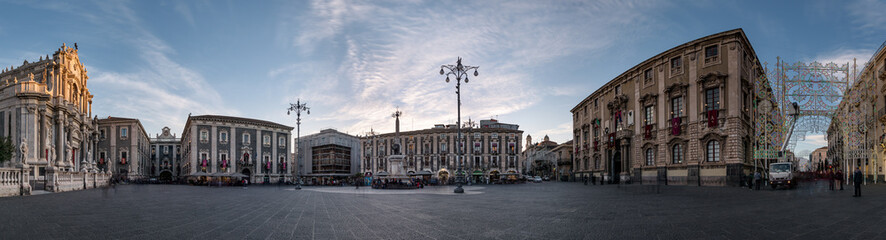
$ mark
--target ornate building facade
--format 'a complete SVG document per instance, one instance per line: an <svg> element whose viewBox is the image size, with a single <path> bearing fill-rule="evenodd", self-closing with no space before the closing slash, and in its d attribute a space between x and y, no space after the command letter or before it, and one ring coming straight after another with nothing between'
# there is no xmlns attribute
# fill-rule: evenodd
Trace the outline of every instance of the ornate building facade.
<svg viewBox="0 0 886 240"><path fill-rule="evenodd" d="M267 121L237 117L210 115L199 116L189 116L181 136L181 158L180 165L182 175L189 176L199 175L197 172L211 174L227 174L240 173L249 177L251 183L274 183L282 181L292 181L293 161L290 156L290 140L292 127Z"/></svg>
<svg viewBox="0 0 886 240"><path fill-rule="evenodd" d="M755 81L766 76L747 37L740 28L711 35L682 44L648 59L626 71L590 94L572 109L574 134L575 172L582 176L594 176L609 183L626 182L650 184L705 185L739 185L740 177L754 167L755 117L754 104L767 97L756 93L770 89L757 89Z"/></svg>
<svg viewBox="0 0 886 240"><path fill-rule="evenodd" d="M98 126L97 165L100 170L107 170L117 175L129 180L143 179L152 176L150 169L149 147L150 143L149 138L146 132L138 119L114 117L109 117L97 120Z"/></svg>
<svg viewBox="0 0 886 240"><path fill-rule="evenodd" d="M31 189L58 191L57 175L61 173L79 172L92 173L96 171L94 158L92 154L96 143L96 124L91 111L93 96L87 87L87 71L80 60L77 49L63 45L50 56L41 57L35 62L24 61L20 67L4 68L0 74L0 136L11 138L16 150L11 161L4 163L5 167L14 167L21 170L24 176L18 179L22 189L29 193ZM80 184L81 190L84 184Z"/></svg>
<svg viewBox="0 0 886 240"><path fill-rule="evenodd" d="M170 127L164 127L161 134L156 135L156 137L150 139L151 149L151 176L155 176L162 181L169 181L174 180L181 175L181 169L179 164L181 161L181 139L175 136L176 135L170 132Z"/></svg>
<svg viewBox="0 0 886 240"><path fill-rule="evenodd" d="M845 180L849 179L849 173L858 168L864 173L866 182L883 182L886 178L883 168L886 164L886 97L886 45L885 41L868 61L863 68L856 76L848 90L844 94L827 130L828 150L827 156L834 166L843 170Z"/></svg>
<svg viewBox="0 0 886 240"><path fill-rule="evenodd" d="M554 150L559 145L555 142L551 141L547 135L543 137L542 141L533 143L531 135L527 135L526 140L526 145L521 155L525 162L523 166L527 166L524 170L525 174L533 176L553 177L554 173L553 171L557 164L557 156Z"/></svg>
<svg viewBox="0 0 886 240"><path fill-rule="evenodd" d="M371 133L366 136L361 137L363 174L368 178L387 176L390 170L387 157L400 150L395 147L396 142L402 143L402 153L405 157L405 163L408 175L437 180L437 182L448 183L454 181L459 159L463 165L466 177L473 182L497 181L503 179L516 179L523 173L524 165L519 157L521 152L520 141L523 131L516 129L518 125L508 124L497 124L497 121L492 120L479 127L467 127L461 129L462 136L457 138L455 125L448 125L438 124L433 128L413 131L378 134ZM459 158L457 152L457 143L460 143L463 158Z"/></svg>

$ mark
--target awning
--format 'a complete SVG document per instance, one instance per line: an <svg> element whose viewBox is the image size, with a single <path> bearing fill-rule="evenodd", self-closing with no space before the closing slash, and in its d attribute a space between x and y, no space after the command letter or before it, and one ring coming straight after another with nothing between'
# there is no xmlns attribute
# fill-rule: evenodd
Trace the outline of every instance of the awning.
<svg viewBox="0 0 886 240"><path fill-rule="evenodd" d="M375 175L380 176L387 176L390 174L387 172L384 171L380 172L377 174Z"/></svg>
<svg viewBox="0 0 886 240"><path fill-rule="evenodd" d="M518 173L503 173L500 175L518 175Z"/></svg>
<svg viewBox="0 0 886 240"><path fill-rule="evenodd" d="M239 173L235 173L231 174L231 177L238 177L240 178L247 177L249 176Z"/></svg>
<svg viewBox="0 0 886 240"><path fill-rule="evenodd" d="M483 172L478 170L477 170L472 173L472 174L476 176L479 175L483 175Z"/></svg>
<svg viewBox="0 0 886 240"><path fill-rule="evenodd" d="M204 172L197 172L190 175L193 176L197 176L195 177L205 176L209 176L209 174Z"/></svg>
<svg viewBox="0 0 886 240"><path fill-rule="evenodd" d="M415 174L416 175L432 175L434 174L429 171L423 170L424 171L420 171Z"/></svg>

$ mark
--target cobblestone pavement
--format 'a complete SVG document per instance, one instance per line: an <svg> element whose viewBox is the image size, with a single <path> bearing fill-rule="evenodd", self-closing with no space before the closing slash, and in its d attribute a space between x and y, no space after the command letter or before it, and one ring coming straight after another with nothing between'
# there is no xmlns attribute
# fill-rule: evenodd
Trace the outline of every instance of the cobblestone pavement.
<svg viewBox="0 0 886 240"><path fill-rule="evenodd" d="M840 192L827 191L822 185L802 184L799 189L751 191L745 188L721 187L584 185L577 183L544 182L513 185L475 186L466 187L467 195L450 194L452 187L429 187L418 191L355 189L351 187L306 187L302 190L293 190L291 186L211 187L173 185L121 185L111 188L21 197L0 198L0 239L615 239L885 239L886 232L886 186L865 186L862 198L853 198L851 186Z"/></svg>

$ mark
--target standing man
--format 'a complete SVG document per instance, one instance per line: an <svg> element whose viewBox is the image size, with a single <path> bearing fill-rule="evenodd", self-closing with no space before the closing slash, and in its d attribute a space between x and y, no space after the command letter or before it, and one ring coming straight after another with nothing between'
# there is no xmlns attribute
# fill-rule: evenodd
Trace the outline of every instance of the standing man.
<svg viewBox="0 0 886 240"><path fill-rule="evenodd" d="M829 182L829 190L835 190L835 183L836 175L833 171L829 170L828 169L827 175Z"/></svg>
<svg viewBox="0 0 886 240"><path fill-rule="evenodd" d="M758 171L756 171L754 175L754 189L756 190L760 190L760 188L762 177L761 173Z"/></svg>
<svg viewBox="0 0 886 240"><path fill-rule="evenodd" d="M863 181L863 177L862 173L858 167L856 167L856 169L853 175L855 190L855 195L852 196L856 197L860 197L861 195L861 190L860 188Z"/></svg>
<svg viewBox="0 0 886 240"><path fill-rule="evenodd" d="M843 183L844 182L843 179L844 176L842 170L839 170L838 168L836 175L836 181L839 186L841 191L844 190Z"/></svg>

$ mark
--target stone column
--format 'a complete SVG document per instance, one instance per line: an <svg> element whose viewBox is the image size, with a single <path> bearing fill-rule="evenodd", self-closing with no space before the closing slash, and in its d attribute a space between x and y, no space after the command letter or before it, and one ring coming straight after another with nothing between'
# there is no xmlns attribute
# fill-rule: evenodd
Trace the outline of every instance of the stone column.
<svg viewBox="0 0 886 240"><path fill-rule="evenodd" d="M64 126L64 114L62 111L58 111L56 120L56 124L57 134L55 134L56 138L55 154L56 156L55 160L57 166L61 167L65 167L67 165L64 159L64 141L65 137Z"/></svg>
<svg viewBox="0 0 886 240"><path fill-rule="evenodd" d="M86 142L88 137L87 138L85 123L81 123L80 130L80 137L81 139L79 144L80 164L80 170L81 172L85 172L90 169L89 168L89 164L86 155L87 150L88 150Z"/></svg>
<svg viewBox="0 0 886 240"><path fill-rule="evenodd" d="M279 170L278 162L279 160L277 154L277 150L279 142L277 140L277 132L273 131L272 130L271 141L271 161L273 162L272 171L273 172L277 175L282 177L283 175L282 176L283 171Z"/></svg>
<svg viewBox="0 0 886 240"><path fill-rule="evenodd" d="M210 145L210 151L211 151L209 155L210 159L210 163L209 163L211 170L208 172L217 172L219 169L219 164L220 159L218 153L218 148L217 144L218 140L217 127L216 125L212 125L210 129L209 137Z"/></svg>
<svg viewBox="0 0 886 240"><path fill-rule="evenodd" d="M230 126L228 134L228 142L230 150L228 155L230 168L235 172L239 171L238 166L239 159L242 157L242 154L238 154L236 150L236 139L238 139L236 134L236 127Z"/></svg>

